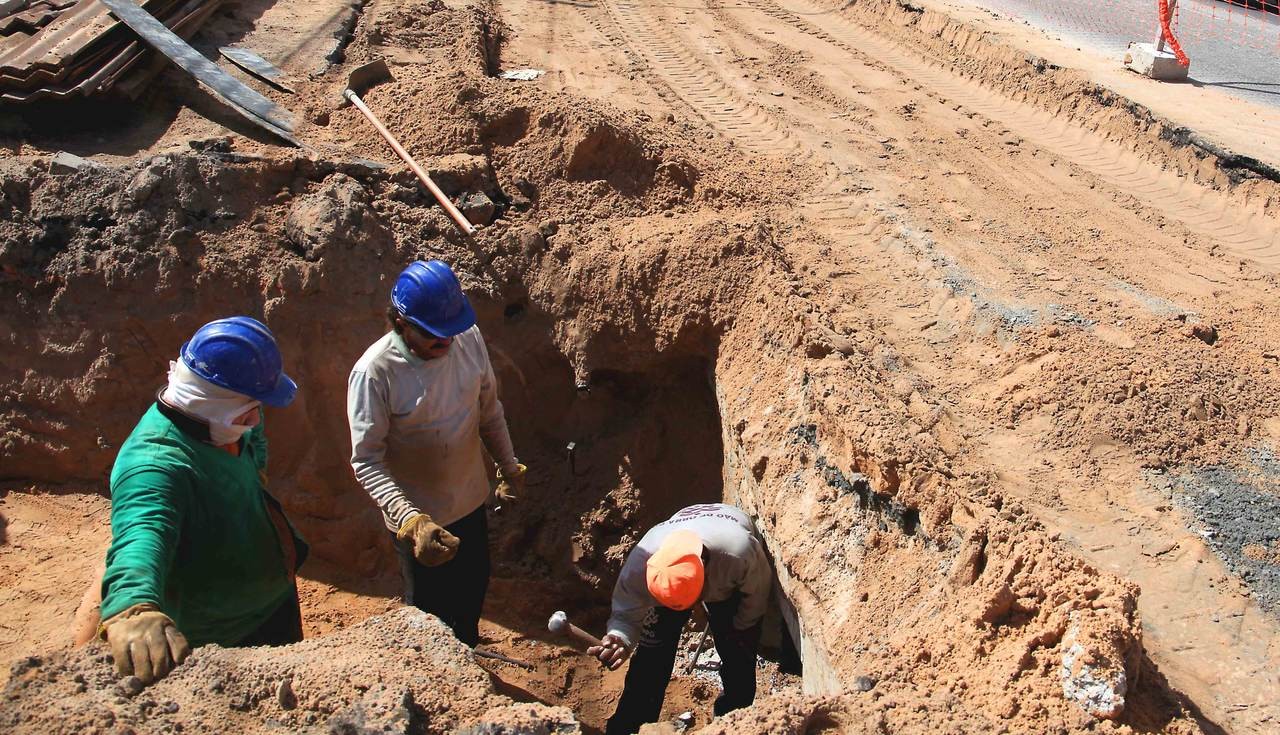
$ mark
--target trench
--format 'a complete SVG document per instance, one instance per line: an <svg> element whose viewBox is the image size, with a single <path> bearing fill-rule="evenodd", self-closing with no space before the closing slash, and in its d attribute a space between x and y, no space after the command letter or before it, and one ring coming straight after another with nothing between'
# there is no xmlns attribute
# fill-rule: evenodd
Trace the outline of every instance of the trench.
<svg viewBox="0 0 1280 735"><path fill-rule="evenodd" d="M758 697L785 690L822 694L915 686L906 677L963 669L985 688L965 701L986 701L1006 683L985 684L991 653L1052 673L1074 608L1039 604L1054 595L1069 600L1098 574L1077 567L997 498L966 504L962 515L931 462L946 468L919 427L919 447L890 443L907 428L875 362L899 372L903 364L883 345L865 356L816 309L811 280L779 246L770 218L719 212L628 218L596 226L496 228L477 251L439 236L423 251L408 245L422 232L440 233L429 208L396 206L394 180L376 175L353 176L307 164L220 165L203 156L174 156L128 170L54 182L67 201L86 189L114 194L155 172L148 208L178 217L169 197L175 189L198 211L227 211L227 220L251 217L263 192L283 190L292 207L274 210L275 233L249 246L221 242L234 236L210 229L204 261L175 252L114 247L127 270L77 265L96 237L73 220L70 243L48 261L38 239L23 267L35 275L54 270L76 297L55 302L13 284L24 322L11 321L12 358L0 361L15 395L5 478L29 487L77 483L87 497L101 491L115 453L163 379L166 360L203 321L230 313L260 314L286 346L289 370L306 390L294 404L269 416L270 484L313 547L303 602L309 637L354 624L395 605L396 571L379 513L351 477L344 397L349 367L384 330L387 284L410 258L446 258L463 276L487 341L518 455L531 468L525 498L493 516L491 536L495 565L482 636L488 649L533 664L529 671L482 659L496 690L513 699L567 706L588 731L599 731L614 707L626 671L608 672L546 633L548 615L562 609L587 630L603 632L612 585L628 551L645 530L685 506L724 499L755 514L789 599L766 624ZM10 528L4 563L15 580L39 569L50 605L29 607L24 621L56 621L73 610L84 580L65 586L56 571L98 553L105 542L106 499L58 522L96 525L96 534L69 553L55 532L36 550L31 526ZM674 676L663 719L690 712L695 726L706 724L719 687L713 673ZM1087 608L1127 632L1132 599L1118 594L1112 607ZM1123 635L1095 646L1114 661L1138 649ZM1048 673L1022 685L1031 696L1062 683ZM28 630L19 632L17 656L47 643ZM1056 566L1032 579L1024 559L1038 555ZM312 247L314 262L281 243L297 240ZM786 640L799 650L805 678L797 678ZM67 645L52 622L46 650ZM959 647L981 633L990 649ZM50 377L28 384L33 366Z"/></svg>
<svg viewBox="0 0 1280 735"><path fill-rule="evenodd" d="M505 409L522 460L535 468L525 495L515 508L502 508L491 515L491 543L495 564L482 627L482 648L531 664L530 670L488 659L476 659L490 673L498 691L516 700L569 706L587 732L601 732L622 688L626 668L612 673L546 632L546 620L553 611L563 610L581 626L599 636L606 628L613 584L628 552L648 528L687 506L725 500L725 457L712 361L701 354L662 358L643 371L602 368L577 377L568 360L545 337L553 320L550 315L534 316L526 305L504 305L502 326L489 341ZM709 722L720 687L713 641L709 637L695 662L693 653L706 620L696 614L685 629L661 719L696 727ZM759 697L799 684L799 662L775 599L767 619L757 671Z"/></svg>

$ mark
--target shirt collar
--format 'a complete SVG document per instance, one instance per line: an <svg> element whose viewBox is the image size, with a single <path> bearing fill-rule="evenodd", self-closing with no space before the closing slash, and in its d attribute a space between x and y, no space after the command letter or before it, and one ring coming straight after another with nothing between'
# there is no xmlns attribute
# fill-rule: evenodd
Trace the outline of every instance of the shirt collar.
<svg viewBox="0 0 1280 735"><path fill-rule="evenodd" d="M169 405L162 398L165 388L161 387L157 393L156 405L160 413L172 422L179 430L203 443L208 443L212 440L208 423L189 415L177 408Z"/></svg>
<svg viewBox="0 0 1280 735"><path fill-rule="evenodd" d="M392 331L391 335L394 346L403 358L413 367L419 367L427 363L412 351L399 333Z"/></svg>

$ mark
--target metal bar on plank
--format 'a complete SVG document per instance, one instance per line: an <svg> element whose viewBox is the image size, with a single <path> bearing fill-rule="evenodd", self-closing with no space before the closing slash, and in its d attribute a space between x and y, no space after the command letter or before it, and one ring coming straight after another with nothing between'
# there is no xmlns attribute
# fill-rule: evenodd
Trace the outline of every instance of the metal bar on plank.
<svg viewBox="0 0 1280 735"><path fill-rule="evenodd" d="M284 91L291 93L295 91L285 81L285 75L281 70L257 54L248 49L229 46L219 48L221 55L248 73Z"/></svg>
<svg viewBox="0 0 1280 735"><path fill-rule="evenodd" d="M249 120L295 145L299 144L293 134L293 120L273 102L233 77L197 51L143 9L129 0L100 0L117 17L151 45L206 86L218 97Z"/></svg>

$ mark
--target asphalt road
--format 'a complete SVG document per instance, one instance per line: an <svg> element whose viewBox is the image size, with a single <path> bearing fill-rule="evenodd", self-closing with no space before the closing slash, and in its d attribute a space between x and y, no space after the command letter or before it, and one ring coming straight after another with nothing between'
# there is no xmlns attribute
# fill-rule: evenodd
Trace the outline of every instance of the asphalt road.
<svg viewBox="0 0 1280 735"><path fill-rule="evenodd" d="M1228 5L1220 0L1183 0L1180 4L1178 25L1174 32L1191 61L1190 76L1192 83L1220 88L1234 95L1254 102L1280 107L1280 15ZM1158 19L1153 0L972 0L975 4L1030 23L1079 46L1120 58L1131 41L1154 41L1158 33Z"/></svg>

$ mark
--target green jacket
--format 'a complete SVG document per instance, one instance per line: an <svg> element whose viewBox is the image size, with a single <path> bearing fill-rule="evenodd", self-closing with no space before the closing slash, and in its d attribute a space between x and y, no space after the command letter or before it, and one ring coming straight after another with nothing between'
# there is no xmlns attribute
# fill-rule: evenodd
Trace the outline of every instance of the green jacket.
<svg viewBox="0 0 1280 735"><path fill-rule="evenodd" d="M290 526L278 502L267 493L263 483L267 459L266 441L261 423L244 436L239 457L200 439L208 436L208 427L159 402L146 412L120 450L111 474L112 536L102 588L101 614L104 620L138 603L153 603L172 618L193 647L211 643L233 646L259 628L294 591L296 569L306 555L307 546Z"/></svg>

